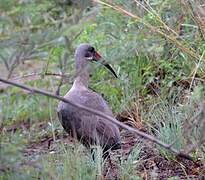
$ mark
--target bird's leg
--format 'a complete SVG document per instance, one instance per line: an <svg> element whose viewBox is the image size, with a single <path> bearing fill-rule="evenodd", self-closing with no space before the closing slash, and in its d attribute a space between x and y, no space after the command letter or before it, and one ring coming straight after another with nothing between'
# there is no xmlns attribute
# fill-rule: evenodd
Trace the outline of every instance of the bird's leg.
<svg viewBox="0 0 205 180"><path fill-rule="evenodd" d="M71 135L73 138L74 142L74 146L77 147L77 143L78 145L77 140L78 140L77 135L76 128L73 122L71 122Z"/></svg>
<svg viewBox="0 0 205 180"><path fill-rule="evenodd" d="M91 155L94 162L95 160L95 151L93 147L91 147L90 152L91 150Z"/></svg>
<svg viewBox="0 0 205 180"><path fill-rule="evenodd" d="M72 134L72 136L76 141L77 137L76 129L73 122L71 122Z"/></svg>
<svg viewBox="0 0 205 180"><path fill-rule="evenodd" d="M93 145L94 146L90 146L90 149L93 161L95 161L95 162L99 160L102 161L100 160L102 156L104 160L106 158L104 157L103 156L100 150L101 149L97 149L101 147L97 146Z"/></svg>
<svg viewBox="0 0 205 180"><path fill-rule="evenodd" d="M102 159L103 158L105 160L109 158L110 158L110 154L109 150L105 150L107 151L103 151Z"/></svg>
<svg viewBox="0 0 205 180"><path fill-rule="evenodd" d="M113 168L113 164L110 156L109 154L108 161L111 168L112 170Z"/></svg>
<svg viewBox="0 0 205 180"><path fill-rule="evenodd" d="M111 159L110 153L110 149L106 150L103 151L103 156L102 156L104 161L108 160L109 165L112 169L113 167L113 165Z"/></svg>

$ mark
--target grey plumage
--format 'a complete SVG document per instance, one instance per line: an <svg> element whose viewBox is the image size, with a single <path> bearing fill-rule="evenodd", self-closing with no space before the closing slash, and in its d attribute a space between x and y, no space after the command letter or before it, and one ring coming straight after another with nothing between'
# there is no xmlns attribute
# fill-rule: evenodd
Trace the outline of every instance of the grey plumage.
<svg viewBox="0 0 205 180"><path fill-rule="evenodd" d="M70 134L74 137L81 141L86 147L97 144L101 146L104 150L104 152L110 149L116 149L120 148L120 135L119 128L113 123L106 119L81 109L79 109L69 104L62 102L60 102L58 106L58 113L59 119L64 129ZM94 92L88 88L89 72L89 61L97 61L100 57L96 55L96 51L88 44L81 44L77 49L75 54L76 70L77 76L72 87L69 91L64 97L69 100L80 104L93 109L98 110L112 117L114 117L112 112L107 103L102 97L102 96Z"/></svg>

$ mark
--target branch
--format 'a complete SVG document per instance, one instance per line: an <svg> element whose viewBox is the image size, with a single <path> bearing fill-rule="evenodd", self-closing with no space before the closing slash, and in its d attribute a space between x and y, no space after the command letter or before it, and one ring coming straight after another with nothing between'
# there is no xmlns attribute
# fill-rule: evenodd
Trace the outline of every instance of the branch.
<svg viewBox="0 0 205 180"><path fill-rule="evenodd" d="M101 112L87 107L82 105L75 102L75 103L60 96L55 95L46 91L30 87L14 82L1 78L0 77L0 81L7 84L18 87L25 90L29 91L29 92L43 95L59 100L64 102L81 109L85 110L94 114L102 117L108 119L108 120L122 128L127 130L137 135L163 147L168 150L175 154L176 156L184 158L189 160L194 161L192 157L189 155L175 149L168 144L164 143L153 136L147 134L131 127L120 122L110 116L107 115Z"/></svg>

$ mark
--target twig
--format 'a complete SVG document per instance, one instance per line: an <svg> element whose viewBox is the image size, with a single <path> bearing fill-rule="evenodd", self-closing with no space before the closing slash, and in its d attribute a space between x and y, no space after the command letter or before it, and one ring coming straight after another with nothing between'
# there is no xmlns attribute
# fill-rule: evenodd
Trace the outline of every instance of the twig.
<svg viewBox="0 0 205 180"><path fill-rule="evenodd" d="M7 84L18 87L22 89L26 90L30 92L47 96L52 98L57 99L64 102L81 109L85 110L94 114L102 117L108 119L108 120L122 128L127 130L137 135L155 143L161 146L175 154L176 156L184 158L189 160L194 161L194 159L189 155L175 149L168 144L164 143L153 136L147 134L131 127L122 123L111 117L97 110L92 109L82 105L75 102L75 103L60 96L58 96L46 91L34 88L29 87L18 83L14 82L1 78L0 77L0 81Z"/></svg>
<svg viewBox="0 0 205 180"><path fill-rule="evenodd" d="M172 29L164 22L163 22L161 18L155 11L151 6L147 0L144 0L144 1L148 7L147 9L140 1L134 0L136 3L140 5L143 9L149 13L150 13L154 16L156 17L157 21L163 25L164 26L160 26L169 32L173 33L177 38L180 38L178 34Z"/></svg>
<svg viewBox="0 0 205 180"><path fill-rule="evenodd" d="M16 77L14 78L9 79L11 80L21 80L22 79L31 77L36 76L40 76L43 74L41 73L30 73L32 74L28 74L21 76ZM47 72L43 75L50 76L55 76L59 77L68 78L68 74L67 76L66 74L64 75L57 73Z"/></svg>
<svg viewBox="0 0 205 180"><path fill-rule="evenodd" d="M176 143L177 139L175 139L171 144L170 142L169 147L171 147Z"/></svg>
<svg viewBox="0 0 205 180"><path fill-rule="evenodd" d="M170 35L165 32L161 31L161 29L157 27L156 27L151 24L147 22L142 20L142 18L134 14L129 11L126 10L119 6L114 5L110 3L107 3L103 1L99 0L93 0L93 1L108 7L113 9L119 12L120 13L130 17L134 19L138 22L141 22L144 26L148 28L153 32L157 33L163 37L164 37L175 44L181 51L186 53L187 54L191 57L196 59L200 59L200 57L198 53L192 48L185 45L185 42L179 41L174 33L172 32ZM166 27L165 27L166 29L168 28Z"/></svg>
<svg viewBox="0 0 205 180"><path fill-rule="evenodd" d="M191 89L196 75L198 68L199 70L200 64L205 54L205 50L204 50L197 64L196 65L196 66L193 72L192 71L193 74L192 79L190 85L189 90L191 93Z"/></svg>
<svg viewBox="0 0 205 180"><path fill-rule="evenodd" d="M58 95L60 95L60 91L61 87L63 84L63 79L64 81L63 77L65 74L66 68L67 66L68 54L66 51L63 56L64 57L59 59L59 64L60 72L62 75L58 84L57 89L55 94Z"/></svg>

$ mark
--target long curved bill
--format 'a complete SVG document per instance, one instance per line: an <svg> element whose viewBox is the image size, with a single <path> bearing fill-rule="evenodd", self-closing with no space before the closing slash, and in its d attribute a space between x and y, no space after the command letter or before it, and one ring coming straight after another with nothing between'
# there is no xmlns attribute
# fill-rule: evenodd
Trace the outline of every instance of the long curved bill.
<svg viewBox="0 0 205 180"><path fill-rule="evenodd" d="M112 74L117 78L119 77L117 75L111 66L106 62L104 58L102 58L102 56L97 52L95 52L94 59L94 60L99 62L103 65L110 71L111 71Z"/></svg>

